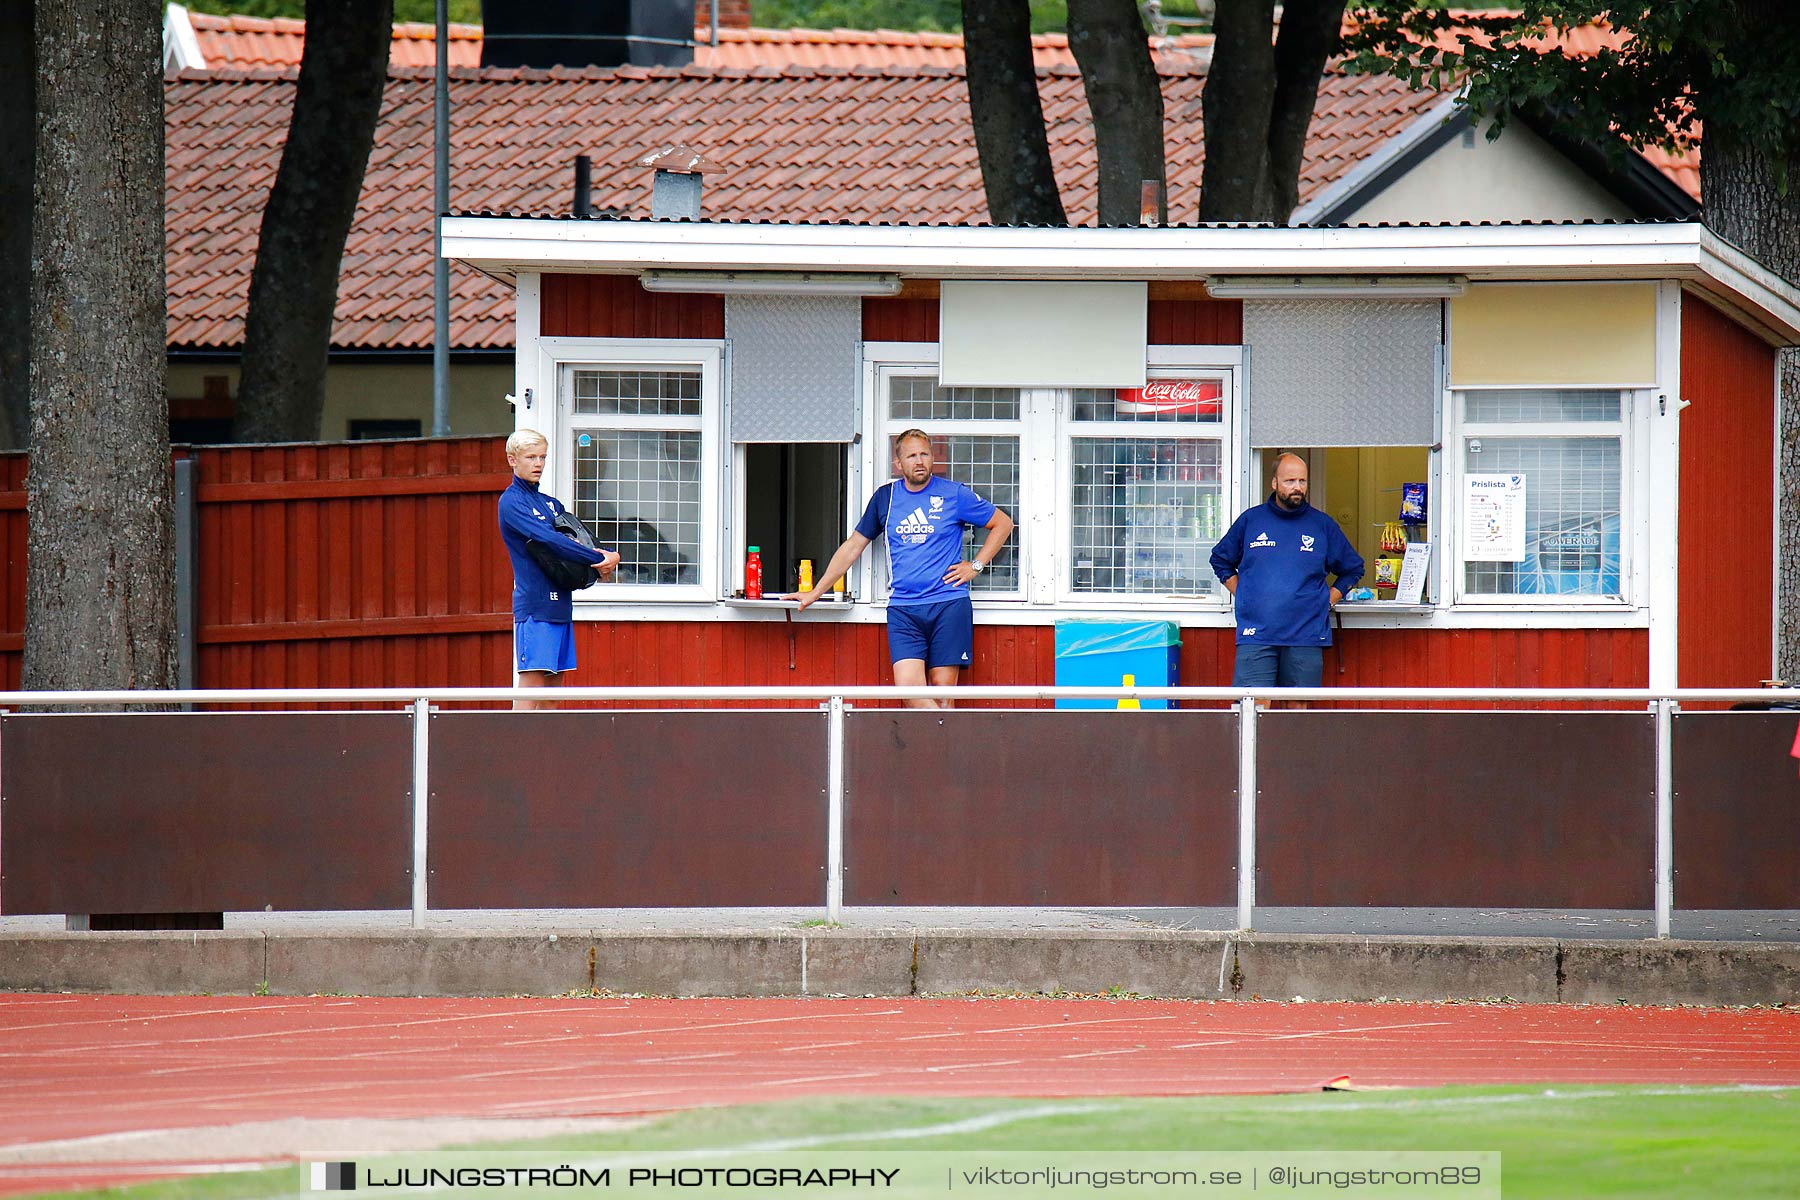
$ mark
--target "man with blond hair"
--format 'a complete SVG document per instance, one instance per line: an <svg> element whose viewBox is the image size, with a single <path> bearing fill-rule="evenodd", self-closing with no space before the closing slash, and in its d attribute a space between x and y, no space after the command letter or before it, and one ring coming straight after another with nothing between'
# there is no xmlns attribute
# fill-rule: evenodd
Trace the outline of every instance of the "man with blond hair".
<svg viewBox="0 0 1800 1200"><path fill-rule="evenodd" d="M876 536L883 535L889 557L892 589L888 604L889 647L896 686L954 686L972 659L973 622L969 583L992 563L1015 526L1009 516L966 485L935 475L931 438L920 429L908 429L895 440L895 479L877 489L854 531L839 548L813 588L798 595L802 612L846 573ZM986 529L988 534L970 562L961 559L966 527ZM952 700L908 700L911 707L951 707Z"/></svg>
<svg viewBox="0 0 1800 1200"><path fill-rule="evenodd" d="M504 449L514 477L499 499L499 526L514 574L513 611L515 626L514 659L518 687L547 687L557 684L561 675L576 668L576 659L572 629L572 593L550 580L531 549L535 543L557 559L594 568L600 580L610 580L621 558L617 552L592 548L556 528L555 521L567 512L556 498L539 488L548 457L548 440L537 430L519 429L509 436ZM547 709L556 706L551 700L516 700L514 709Z"/></svg>

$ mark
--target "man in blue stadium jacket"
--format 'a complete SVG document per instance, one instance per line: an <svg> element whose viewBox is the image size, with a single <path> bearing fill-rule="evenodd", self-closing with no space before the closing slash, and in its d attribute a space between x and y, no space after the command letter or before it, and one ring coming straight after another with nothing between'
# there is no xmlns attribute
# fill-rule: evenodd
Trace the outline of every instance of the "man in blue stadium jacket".
<svg viewBox="0 0 1800 1200"><path fill-rule="evenodd" d="M1304 459L1284 453L1276 461L1269 499L1239 516L1211 553L1211 568L1235 598L1236 650L1233 687L1319 687L1323 676L1323 648L1331 644L1330 608L1361 580L1365 564L1335 520L1308 504L1308 469Z"/></svg>

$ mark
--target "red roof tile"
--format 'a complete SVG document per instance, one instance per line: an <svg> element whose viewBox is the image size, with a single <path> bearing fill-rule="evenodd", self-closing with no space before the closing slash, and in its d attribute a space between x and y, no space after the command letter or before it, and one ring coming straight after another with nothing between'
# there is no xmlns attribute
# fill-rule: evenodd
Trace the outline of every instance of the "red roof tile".
<svg viewBox="0 0 1800 1200"><path fill-rule="evenodd" d="M303 58L305 21L287 18L262 18L238 15L214 15L190 10L188 15L199 49L209 69L237 70L297 67ZM427 24L401 23L394 26L389 65L396 67L432 67L435 63L435 26ZM449 25L450 65L472 67L479 65L483 27L477 25L455 24Z"/></svg>
<svg viewBox="0 0 1800 1200"><path fill-rule="evenodd" d="M705 67L809 66L826 67L942 66L961 70L963 42L961 34L888 30L721 28L717 45L711 43L703 6L696 32L695 65ZM189 19L208 69L233 70L298 66L304 50L305 22L296 19L214 15L190 11ZM389 64L394 67L433 67L435 62L435 27L428 24L395 24ZM483 32L480 25L450 24L450 66L479 67ZM1075 64L1065 34L1045 34L1032 36L1035 64L1040 67ZM1154 40L1157 57L1182 57L1210 50L1212 36L1195 34Z"/></svg>
<svg viewBox="0 0 1800 1200"><path fill-rule="evenodd" d="M660 144L682 140L721 164L706 180L703 212L714 220L984 222L987 214L961 72L938 68L826 69L626 69L580 71L460 71L452 73L452 209L565 213L571 205L574 155L592 156L594 207L647 217L653 172L634 161ZM205 72L177 75L166 82L169 342L192 347L237 346L263 204L276 172L293 90L293 73ZM391 77L340 280L335 346L410 348L429 336L431 315L432 81L429 71L398 71ZM1439 98L1384 78L1332 75L1324 80L1301 184L1302 201L1333 181ZM1040 89L1065 207L1072 222L1092 224L1097 214L1092 130L1078 73L1063 66L1040 73ZM1172 221L1193 221L1204 151L1200 123L1201 71L1163 69ZM453 266L452 344L460 348L511 346L513 307L508 287Z"/></svg>

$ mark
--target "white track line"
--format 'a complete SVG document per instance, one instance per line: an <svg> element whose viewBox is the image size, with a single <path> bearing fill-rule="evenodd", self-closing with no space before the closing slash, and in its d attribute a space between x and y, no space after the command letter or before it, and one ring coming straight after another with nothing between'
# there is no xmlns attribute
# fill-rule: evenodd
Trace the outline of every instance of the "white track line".
<svg viewBox="0 0 1800 1200"><path fill-rule="evenodd" d="M1176 1020L1176 1014L1154 1016L1140 1016L1073 1021L1062 1020L1024 1025L961 1029L935 1033L903 1036L889 1039L896 1042L988 1035L1111 1024Z"/></svg>
<svg viewBox="0 0 1800 1200"><path fill-rule="evenodd" d="M108 1025L123 1025L219 1015L257 1014L294 1008L316 1007L316 1003L296 1002L254 1005L247 1004L240 1007L184 1010L180 1012L143 1014L110 1018L99 1018L54 1022L43 1022L27 1025L0 1025L0 1033L10 1034L39 1029L72 1029L85 1026ZM348 1001L333 1001L334 1005L348 1004Z"/></svg>
<svg viewBox="0 0 1800 1200"><path fill-rule="evenodd" d="M1571 1102L1620 1097L1722 1095L1753 1093L1776 1093L1800 1090L1800 1085L1772 1085L1735 1084L1731 1085L1700 1085L1634 1089L1630 1091L1598 1090L1563 1092L1554 1089L1501 1095L1445 1097L1396 1096L1386 1100L1348 1101L1341 1104L1314 1101L1306 1104L1281 1104L1256 1113L1317 1112L1340 1112L1384 1109L1391 1110L1449 1109L1525 1103L1538 1101Z"/></svg>
<svg viewBox="0 0 1800 1200"><path fill-rule="evenodd" d="M1255 1044L1278 1041L1306 1039L1343 1035L1393 1031L1447 1025L1452 1022L1433 1021L1402 1024L1317 1030L1299 1033L1269 1034L1253 1031L1208 1041L1174 1044L1168 1049L1185 1049L1244 1043Z"/></svg>

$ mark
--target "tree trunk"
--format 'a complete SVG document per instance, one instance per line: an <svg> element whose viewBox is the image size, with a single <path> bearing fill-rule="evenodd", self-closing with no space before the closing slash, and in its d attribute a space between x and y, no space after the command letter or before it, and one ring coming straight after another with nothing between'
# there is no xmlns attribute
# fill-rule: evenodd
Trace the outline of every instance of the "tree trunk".
<svg viewBox="0 0 1800 1200"><path fill-rule="evenodd" d="M0 289L0 450L19 449L26 444L29 422L31 292L30 288L31 226L35 124L33 0L0 0L0 163L12 164L0 174L0 278L9 282Z"/></svg>
<svg viewBox="0 0 1800 1200"><path fill-rule="evenodd" d="M1202 98L1206 145L1200 212L1202 221L1265 221L1285 224L1297 203L1299 171L1323 69L1336 46L1345 3L1340 0L1290 0L1284 5L1278 43L1274 35L1273 0L1243 0L1219 4L1214 26L1215 50Z"/></svg>
<svg viewBox="0 0 1800 1200"><path fill-rule="evenodd" d="M167 430L163 197L163 109L160 6L156 0L120 0L101 6L82 0L37 0L36 16L38 122L32 275L33 312L28 564L23 682L27 689L166 688L175 683L172 478Z"/></svg>
<svg viewBox="0 0 1800 1200"><path fill-rule="evenodd" d="M1780 186L1781 173L1768 155L1745 145L1717 123L1706 126L1701 162L1703 220L1715 232L1791 282L1800 283L1800 149L1790 149L1785 166L1786 190ZM1789 349L1780 354L1780 506L1778 514L1777 675L1792 682L1800 682L1800 559L1800 351Z"/></svg>
<svg viewBox="0 0 1800 1200"><path fill-rule="evenodd" d="M1067 224L1049 153L1030 40L1030 14L1026 0L963 0L965 64L971 119L992 224L1062 226Z"/></svg>
<svg viewBox="0 0 1800 1200"><path fill-rule="evenodd" d="M1269 219L1285 224L1298 204L1298 182L1309 128L1316 107L1323 71L1339 45L1345 0L1290 0L1285 4L1275 54L1277 80L1270 123L1267 188L1273 203Z"/></svg>
<svg viewBox="0 0 1800 1200"><path fill-rule="evenodd" d="M1262 220L1273 202L1264 192L1268 173L1268 133L1275 92L1275 58L1272 32L1274 0L1236 0L1218 5L1214 23L1214 52L1202 93L1205 150L1199 213L1201 221Z"/></svg>
<svg viewBox="0 0 1800 1200"><path fill-rule="evenodd" d="M1147 34L1132 0L1068 0L1068 40L1082 74L1086 97L1094 125L1098 163L1099 225L1129 226L1141 223L1142 182L1155 181L1159 200L1155 218L1159 224L1167 220L1164 115L1160 83L1149 51Z"/></svg>
<svg viewBox="0 0 1800 1200"><path fill-rule="evenodd" d="M308 0L306 43L282 160L264 214L247 311L243 365L234 431L235 440L252 442L314 440L319 437L340 266L358 200L380 110L392 33L392 0Z"/></svg>

